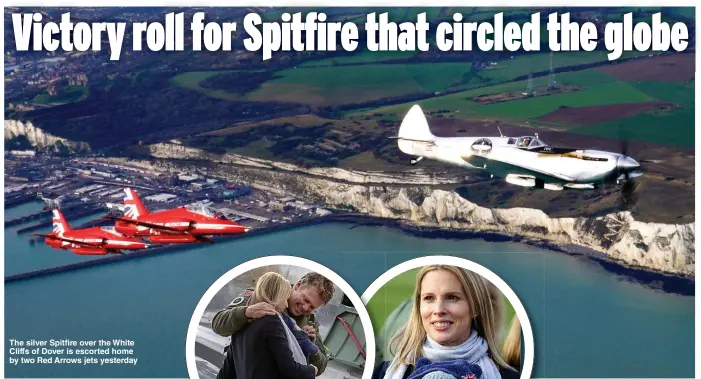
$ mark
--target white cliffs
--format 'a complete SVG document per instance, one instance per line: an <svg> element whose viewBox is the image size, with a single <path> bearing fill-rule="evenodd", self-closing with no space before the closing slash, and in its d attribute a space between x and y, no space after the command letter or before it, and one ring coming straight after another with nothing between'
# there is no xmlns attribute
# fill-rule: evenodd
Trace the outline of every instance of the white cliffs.
<svg viewBox="0 0 701 379"><path fill-rule="evenodd" d="M552 218L539 209L519 208L489 209L473 203L454 192L419 186L406 187L344 183L328 179L294 174L289 172L239 168L226 168L230 178L277 188L325 206L340 208L353 207L356 211L374 216L401 219L418 226L434 227L481 232L492 232L546 240L559 244L575 244L596 250L626 264L669 273L694 276L695 250L695 224L666 224L638 222L627 211L599 217Z"/></svg>
<svg viewBox="0 0 701 379"><path fill-rule="evenodd" d="M436 189L429 186L442 180L417 173L407 176L389 173L363 173L334 168L318 168L307 170L293 165L227 154L224 160L221 155L214 161L239 164L217 166L216 174L233 181L276 189L327 207L345 208L350 207L359 212L374 216L405 220L413 225L481 232L492 232L546 240L559 244L575 244L598 251L626 264L669 273L693 276L695 259L695 224L668 224L637 222L627 211L599 217L552 218L538 209L522 208L489 209L473 203L454 192ZM175 144L161 144L151 147L155 155L163 158L188 158L211 159L200 151ZM157 162L159 168L166 167L172 171L182 170L176 159ZM147 162L141 160L140 165L149 166Z"/></svg>
<svg viewBox="0 0 701 379"><path fill-rule="evenodd" d="M326 168L302 168L293 164L273 161L229 153L225 154L215 154L196 148L185 146L176 141L168 143L149 144L150 154L156 158L177 159L204 159L216 162L263 168L278 169L291 172L297 172L356 183L378 183L427 184L449 184L462 182L464 176L453 177L447 176L434 176L422 172L401 174L402 176L380 172L369 172L350 170L330 167Z"/></svg>
<svg viewBox="0 0 701 379"><path fill-rule="evenodd" d="M35 126L30 122L24 122L13 120L4 120L4 139L10 139L22 135L26 136L29 142L38 150L56 150L56 142L59 141L72 151L79 152L89 151L90 147L87 143L68 140L67 139L55 136Z"/></svg>
<svg viewBox="0 0 701 379"><path fill-rule="evenodd" d="M621 233L620 240L608 249L607 253L613 257L628 262L642 262L646 266L668 268L670 272L679 268L683 273L694 274L695 252L694 244L695 238L694 223L681 225L646 223L636 221L627 213L620 216L623 223L620 227Z"/></svg>
<svg viewBox="0 0 701 379"><path fill-rule="evenodd" d="M695 251L694 223L678 225L638 222L627 211L594 218L552 218L537 209L520 208L492 209L479 206L453 192L428 189L345 186L337 190L332 183L326 186L320 183L310 184L309 188L315 188L315 192L322 193L327 205L350 205L360 212L375 216L405 219L418 226L423 226L467 230L478 232L493 232L542 239L561 244L574 244L590 248L603 253L626 264L675 274L694 275Z"/></svg>

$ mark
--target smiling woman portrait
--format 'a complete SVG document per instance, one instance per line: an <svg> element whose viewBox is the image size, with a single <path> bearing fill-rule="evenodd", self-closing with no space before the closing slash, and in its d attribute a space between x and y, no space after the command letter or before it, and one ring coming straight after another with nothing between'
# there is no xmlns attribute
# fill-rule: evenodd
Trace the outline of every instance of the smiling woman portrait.
<svg viewBox="0 0 701 379"><path fill-rule="evenodd" d="M372 379L516 379L521 374L502 359L500 343L503 307L503 295L494 285L477 274L459 267L444 265L424 266L418 273L412 299L412 306L408 321L389 342L389 349L394 355L393 361L384 361L377 365L373 373Z"/></svg>

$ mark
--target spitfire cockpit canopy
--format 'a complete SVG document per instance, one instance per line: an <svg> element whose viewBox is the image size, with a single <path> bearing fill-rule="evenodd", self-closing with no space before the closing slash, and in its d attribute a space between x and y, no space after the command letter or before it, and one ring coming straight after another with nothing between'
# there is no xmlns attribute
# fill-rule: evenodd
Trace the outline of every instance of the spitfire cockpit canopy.
<svg viewBox="0 0 701 379"><path fill-rule="evenodd" d="M547 144L539 138L537 134L534 136L524 136L516 138L510 138L508 142L509 145L514 145L520 148L533 148L543 146L547 146Z"/></svg>

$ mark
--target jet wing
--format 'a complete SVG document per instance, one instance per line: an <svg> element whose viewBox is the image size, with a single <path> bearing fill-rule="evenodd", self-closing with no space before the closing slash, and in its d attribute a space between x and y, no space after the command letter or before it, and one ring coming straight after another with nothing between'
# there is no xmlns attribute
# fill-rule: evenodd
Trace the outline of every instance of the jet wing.
<svg viewBox="0 0 701 379"><path fill-rule="evenodd" d="M90 243L76 240L57 236L56 235L40 234L30 234L33 236L38 236L52 239L62 241L68 242L74 244L81 245L87 247L102 247L103 243Z"/></svg>
<svg viewBox="0 0 701 379"><path fill-rule="evenodd" d="M162 230L167 231L179 233L183 233L183 230L155 224L150 223L136 220L112 216L106 216L103 218L113 220L117 220L137 225L148 227L154 229Z"/></svg>

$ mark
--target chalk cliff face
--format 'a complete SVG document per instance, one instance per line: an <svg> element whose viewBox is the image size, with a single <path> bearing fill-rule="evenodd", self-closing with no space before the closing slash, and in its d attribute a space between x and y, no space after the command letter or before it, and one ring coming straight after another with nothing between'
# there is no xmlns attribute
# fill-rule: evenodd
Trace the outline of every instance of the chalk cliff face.
<svg viewBox="0 0 701 379"><path fill-rule="evenodd" d="M449 182L459 178L438 178L418 172L406 177L389 173L368 173L352 172L336 168L319 168L308 170L292 165L238 156L228 155L212 160L216 162L237 163L218 165L215 174L234 182L249 183L258 188L289 194L316 204L337 208L352 208L359 212L374 216L399 219L420 227L434 227L482 232L493 232L547 240L559 244L573 244L591 248L625 264L674 274L694 275L695 253L695 224L669 224L645 223L634 220L629 212L614 213L602 217L552 218L540 210L525 208L489 209L473 203L454 192L432 188L433 184ZM174 145L151 147L155 155L165 158L202 158L195 149L189 152L190 156L180 155L185 151ZM139 163L144 167L177 171L185 168L175 160L157 162L157 167L144 161Z"/></svg>
<svg viewBox="0 0 701 379"><path fill-rule="evenodd" d="M678 225L636 222L628 211L594 218L551 218L540 210L524 208L492 209L478 206L454 192L424 187L405 188L344 184L322 179L300 177L296 184L280 186L281 174L266 184L281 187L289 193L297 193L319 204L339 208L351 206L359 212L375 216L402 219L418 226L435 227L483 232L495 232L547 240L561 244L575 244L594 249L626 264L676 274L693 275L695 260L695 223Z"/></svg>
<svg viewBox="0 0 701 379"><path fill-rule="evenodd" d="M83 152L90 151L90 146L86 143L73 141L52 135L35 126L30 122L24 122L13 120L4 120L4 138L7 140L21 135L25 135L30 143L38 150L43 151L55 151L57 147L56 143L60 141L63 144L72 152Z"/></svg>
<svg viewBox="0 0 701 379"><path fill-rule="evenodd" d="M331 167L325 168L302 168L293 164L273 161L234 154L217 154L182 145L176 140L169 143L162 143L149 145L151 155L158 158L177 159L202 159L214 162L234 164L253 167L284 170L290 172L296 172L356 183L438 184L461 183L465 176L456 176L434 175L430 173L419 171L415 173L403 173L400 177L396 174L381 172L364 172Z"/></svg>

